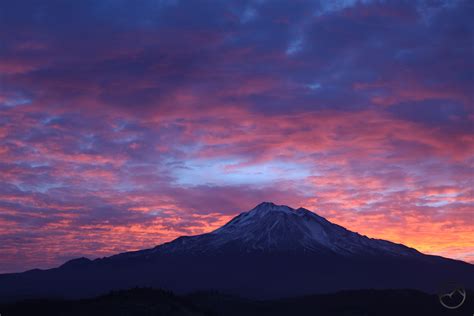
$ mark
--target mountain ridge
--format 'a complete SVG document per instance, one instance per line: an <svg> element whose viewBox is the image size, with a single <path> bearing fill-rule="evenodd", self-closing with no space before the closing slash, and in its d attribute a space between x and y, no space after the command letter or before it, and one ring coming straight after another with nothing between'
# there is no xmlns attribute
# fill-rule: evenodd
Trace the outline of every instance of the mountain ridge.
<svg viewBox="0 0 474 316"><path fill-rule="evenodd" d="M219 228L204 234L189 236L182 236L153 248L129 253L133 255L140 253L147 253L151 254L162 251L175 253L181 251L204 253L208 251L216 251L227 252L233 250L228 248L234 243L234 251L246 252L259 251L285 251L293 253L298 251L309 252L334 252L338 254L348 256L360 253L381 253L396 255L421 255L416 249L381 239L374 239L349 230L331 222L319 215L302 207L295 209L285 205L277 205L271 202L262 202L250 211L241 213ZM127 252L117 256L127 255Z"/></svg>
<svg viewBox="0 0 474 316"><path fill-rule="evenodd" d="M216 290L235 295L254 298L273 298L330 292L349 289L415 289L434 294L442 282L453 281L463 284L468 288L474 288L474 265L446 258L422 254L415 249L383 240L370 238L348 230L304 208L297 209L265 202L248 211L240 214L221 227L209 233L193 236L184 236L149 249L123 253L98 259L77 258L69 261L57 268L45 270L33 270L22 273L0 275L0 300L15 300L23 298L48 297L79 298L97 296L111 290L125 289L137 286L149 286L184 293L203 290Z"/></svg>

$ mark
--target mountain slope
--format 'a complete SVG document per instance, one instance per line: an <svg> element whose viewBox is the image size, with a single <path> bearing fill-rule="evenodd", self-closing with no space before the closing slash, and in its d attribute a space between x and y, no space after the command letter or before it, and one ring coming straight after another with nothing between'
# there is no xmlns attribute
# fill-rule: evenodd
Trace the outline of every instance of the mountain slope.
<svg viewBox="0 0 474 316"><path fill-rule="evenodd" d="M113 289L124 289L136 286L153 286L180 292L214 289L243 296L269 298L329 292L345 289L384 288L409 288L433 292L445 281L457 282L474 289L474 266L464 262L422 254L412 248L382 240L372 239L347 230L305 209L294 209L269 203L262 203L250 211L241 214L217 230L206 234L182 237L151 249L125 253L92 261L85 258L75 259L57 268L43 271L37 270L14 274L0 275L0 299L11 300L27 297L82 297L99 295Z"/></svg>
<svg viewBox="0 0 474 316"><path fill-rule="evenodd" d="M332 223L312 212L303 208L293 209L287 206L280 206L267 202L263 202L249 212L242 213L220 228L210 233L197 236L179 238L172 242L157 247L149 252L184 253L204 254L210 253L241 252L245 253L260 252L310 253L321 254L334 254L349 256L369 254L373 255L416 256L421 254L414 249L383 240L373 239L358 234Z"/></svg>

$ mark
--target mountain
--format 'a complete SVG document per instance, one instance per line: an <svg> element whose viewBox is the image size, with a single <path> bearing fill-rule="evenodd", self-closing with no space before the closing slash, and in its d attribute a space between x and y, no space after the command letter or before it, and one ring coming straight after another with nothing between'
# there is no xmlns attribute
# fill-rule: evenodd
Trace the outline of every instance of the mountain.
<svg viewBox="0 0 474 316"><path fill-rule="evenodd" d="M446 282L458 282L469 288L474 288L474 266L465 262L423 254L414 249L387 241L369 238L341 227L308 210L301 208L295 209L266 202L260 204L250 211L242 213L220 228L209 233L195 236L184 236L151 249L124 253L105 258L90 260L86 258L74 259L55 269L43 270L33 270L22 273L0 275L0 297L4 300L14 300L31 297L58 297L75 298L96 296L114 290L142 286L158 287L175 291L179 293L202 290L218 290L226 293L256 298L270 298L332 292L345 289L391 289L410 288L433 293Z"/></svg>
<svg viewBox="0 0 474 316"><path fill-rule="evenodd" d="M215 253L297 253L334 254L345 256L382 254L398 256L416 256L421 254L414 249L382 240L373 239L357 234L331 222L304 208L293 209L287 206L279 206L265 201L249 212L242 213L220 228L210 233L197 236L179 238L172 242L141 253L154 253L158 252L165 253L198 254Z"/></svg>

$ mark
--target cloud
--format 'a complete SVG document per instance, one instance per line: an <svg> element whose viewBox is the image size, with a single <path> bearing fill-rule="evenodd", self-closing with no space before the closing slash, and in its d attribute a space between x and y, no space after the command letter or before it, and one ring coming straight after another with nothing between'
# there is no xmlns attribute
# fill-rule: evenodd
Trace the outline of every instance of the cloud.
<svg viewBox="0 0 474 316"><path fill-rule="evenodd" d="M214 2L210 5L175 1L107 2L82 1L66 5L53 1L23 4L7 3L0 5L0 146L0 250L4 256L0 271L54 266L71 257L86 255L94 257L153 246L183 234L195 234L212 230L241 211L246 211L262 201L307 207L336 222L361 233L408 244L428 252L472 260L471 215L472 206L473 114L472 6L462 0L451 5L411 1L394 3L342 1L335 4L284 1Z"/></svg>

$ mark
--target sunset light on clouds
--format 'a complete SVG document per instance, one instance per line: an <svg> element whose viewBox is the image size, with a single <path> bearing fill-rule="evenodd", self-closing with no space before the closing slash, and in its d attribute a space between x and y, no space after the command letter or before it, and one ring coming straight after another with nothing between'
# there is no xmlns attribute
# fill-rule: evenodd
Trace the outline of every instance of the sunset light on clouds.
<svg viewBox="0 0 474 316"><path fill-rule="evenodd" d="M336 1L329 5L313 1L193 1L146 1L131 2L119 1L13 1L0 3L0 273L56 266L69 259L84 256L94 258L131 250L148 248L180 236L208 232L263 201L307 208L336 223L364 235L400 242L423 252L474 262L474 4L469 1Z"/></svg>

